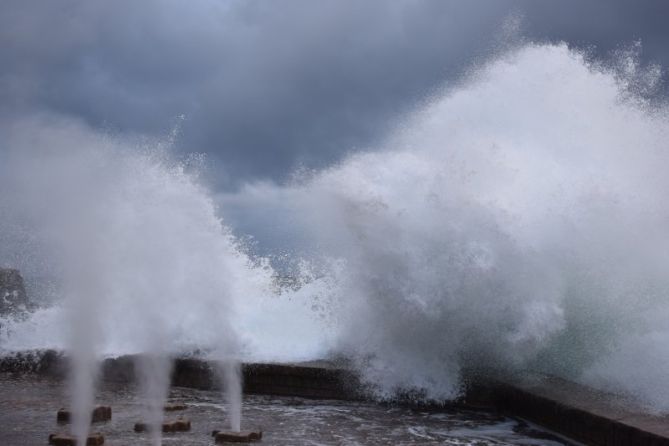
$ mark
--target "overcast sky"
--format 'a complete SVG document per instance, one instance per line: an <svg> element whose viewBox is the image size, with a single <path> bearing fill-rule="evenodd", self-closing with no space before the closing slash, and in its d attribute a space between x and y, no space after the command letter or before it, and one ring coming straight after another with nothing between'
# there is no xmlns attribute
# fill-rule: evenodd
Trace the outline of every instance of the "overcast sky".
<svg viewBox="0 0 669 446"><path fill-rule="evenodd" d="M95 1L91 0L3 0L0 4L0 117L46 111L76 117L112 133L164 136L180 121L181 128L176 144L178 151L208 153L215 188L229 190L244 181L266 178L281 182L298 166L321 167L338 160L347 153L371 147L401 116L433 92L458 78L467 66L494 50L510 17L522 17L521 36L536 41L564 41L605 58L614 50L640 39L643 45L642 62L669 66L669 2L646 0L465 1L337 0L142 0Z"/></svg>

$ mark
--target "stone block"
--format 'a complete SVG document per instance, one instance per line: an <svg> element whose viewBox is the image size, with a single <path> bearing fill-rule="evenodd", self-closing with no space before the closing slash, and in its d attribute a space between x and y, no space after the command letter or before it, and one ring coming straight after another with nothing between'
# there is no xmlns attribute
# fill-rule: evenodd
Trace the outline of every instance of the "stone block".
<svg viewBox="0 0 669 446"><path fill-rule="evenodd" d="M112 416L112 410L110 406L96 406L92 412L91 420L93 423L107 421L111 420Z"/></svg>
<svg viewBox="0 0 669 446"><path fill-rule="evenodd" d="M259 441L261 440L263 435L262 431L255 432L249 431L231 432L233 431L220 431L216 430L212 432L216 444L233 443L249 443Z"/></svg>
<svg viewBox="0 0 669 446"><path fill-rule="evenodd" d="M191 430L191 424L190 420L185 419L181 418L176 419L178 420L172 421L164 422L162 426L163 432L183 432Z"/></svg>
<svg viewBox="0 0 669 446"><path fill-rule="evenodd" d="M91 413L91 423L103 422L111 420L112 416L112 411L110 406L103 406L99 405L94 408ZM60 408L57 413L57 423L70 423L72 420L72 415L71 411L64 408Z"/></svg>
<svg viewBox="0 0 669 446"><path fill-rule="evenodd" d="M162 432L166 433L177 432L185 432L191 430L191 424L190 420L180 417L175 420L171 421L166 421L162 423L161 428ZM134 425L134 432L144 432L149 431L150 427L147 423L139 422Z"/></svg>
<svg viewBox="0 0 669 446"><path fill-rule="evenodd" d="M77 446L77 442L76 438L68 435L60 434L51 434L49 437L49 444L55 446ZM104 436L99 433L95 433L89 435L86 441L86 446L99 446L104 444Z"/></svg>

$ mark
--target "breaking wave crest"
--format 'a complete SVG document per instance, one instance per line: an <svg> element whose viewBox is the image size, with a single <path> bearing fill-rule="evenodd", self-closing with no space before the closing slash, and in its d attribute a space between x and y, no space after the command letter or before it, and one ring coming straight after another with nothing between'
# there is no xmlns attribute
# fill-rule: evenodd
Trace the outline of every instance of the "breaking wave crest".
<svg viewBox="0 0 669 446"><path fill-rule="evenodd" d="M32 228L19 234L40 246L40 256L4 256L10 258L51 259L60 271L73 265L95 277L96 309L102 313L102 350L118 353L136 349L148 323L162 327L161 336L176 351L213 348L227 332L250 359L293 360L339 355L350 358L380 397L391 397L398 391L413 389L430 399L451 399L461 392L463 372L491 368L508 372L537 369L617 392L633 394L653 410L669 411L669 325L669 202L665 196L669 186L669 123L666 105L649 100L659 75L657 67L640 68L632 52L621 52L611 65L598 64L564 45L525 44L478 66L457 86L433 97L373 150L357 154L323 171L298 173L289 184L254 183L219 197L220 209L189 167L172 161L162 150L141 150L99 135L78 124L31 119L13 124L7 144L17 148L8 159L2 185L18 191L3 202L5 228ZM269 260L250 255L218 216L242 207L258 217L254 227L287 225L301 248L295 248L291 286L285 286ZM2 348L28 347L31 343L20 327L31 326L60 333L58 322L35 324L35 320L55 318L58 311L42 310L31 320L4 325ZM145 319L147 306L161 307L157 322ZM59 336L34 335L34 344L41 347ZM295 260L304 255L311 263Z"/></svg>

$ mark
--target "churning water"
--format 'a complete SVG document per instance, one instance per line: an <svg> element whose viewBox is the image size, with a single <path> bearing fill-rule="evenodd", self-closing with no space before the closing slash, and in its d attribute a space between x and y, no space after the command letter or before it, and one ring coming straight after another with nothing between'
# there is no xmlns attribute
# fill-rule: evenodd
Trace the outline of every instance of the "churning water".
<svg viewBox="0 0 669 446"><path fill-rule="evenodd" d="M572 444L548 432L519 420L488 412L457 410L433 412L347 401L329 401L284 397L251 395L244 397L245 417L247 425L264 427L262 444L277 446L308 445L312 446L343 445L351 446L410 445L434 446L439 445L462 446L571 446ZM53 407L57 407L64 393L60 383L27 376L15 380L3 375L0 379L0 422L13 428L3 431L3 441L11 445L43 444L45 435L53 429ZM181 388L170 390L170 401L189 405L182 415L192 421L192 431L166 434L165 445L210 446L214 443L210 431L222 428L221 419L227 416L226 407L220 404L218 392ZM141 446L149 445L149 435L133 432L132 426L142 415L144 403L134 388L117 384L103 383L97 393L103 401L114 401L113 419L103 424L94 424L93 429L105 433L105 445L120 446L131 444Z"/></svg>
<svg viewBox="0 0 669 446"><path fill-rule="evenodd" d="M2 132L2 144L9 148L1 162L1 209L3 261L21 267L28 277L47 273L62 278L63 298L24 321L3 324L1 347L6 350L40 347L72 347L86 365L91 355L154 351L164 354L195 351L225 359L292 360L338 355L349 357L380 397L391 397L397 390L418 389L428 399L448 399L459 395L463 371L482 368L508 371L538 369L637 398L651 410L669 412L669 176L669 118L667 106L650 99L659 77L658 68L639 68L632 51L622 52L609 64L596 63L563 45L525 44L474 68L458 86L444 91L413 112L376 149L357 154L326 170L297 174L289 184L253 183L215 201L199 181L192 162L174 162L161 148L102 136L80 124L44 116L16 120ZM268 227L289 226L285 231L301 241L290 260L292 280L283 280L266 259L253 257L218 216L241 207Z"/></svg>

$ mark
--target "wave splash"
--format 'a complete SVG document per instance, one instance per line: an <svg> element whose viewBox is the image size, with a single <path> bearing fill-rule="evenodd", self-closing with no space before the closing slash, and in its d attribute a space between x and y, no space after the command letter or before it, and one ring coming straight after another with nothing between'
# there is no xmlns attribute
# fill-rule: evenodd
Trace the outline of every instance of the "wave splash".
<svg viewBox="0 0 669 446"><path fill-rule="evenodd" d="M669 379L663 372L669 362L669 243L667 186L669 120L666 105L648 100L659 77L656 67L641 69L629 53L621 53L611 67L598 64L564 45L526 44L475 67L463 83L432 98L380 144L380 149L359 153L326 170L298 174L291 184L249 183L237 193L219 196L223 215L234 207L277 211L262 217L267 226L288 222L322 268L293 272L301 286L277 287L277 274L267 261L249 256L219 218L210 194L184 169L151 152L89 147L113 144L71 124L48 132L42 121L12 135L36 133L50 143L25 137L22 145L48 147L60 134L72 157L52 156L57 178L20 157L30 178L23 183L23 213L13 214L34 221L55 220L65 231L82 200L74 200L63 222L61 205L45 218L34 215L35 203L59 203L58 197L78 194L76 186L44 199L32 183L58 182L71 166L100 166L71 181L73 185L92 184L83 198L95 230L96 271L105 271L103 331L108 352L136 349L136 329L148 325L136 308L160 304L161 336L179 351L213 347L221 315L230 319L230 330L239 334L247 356L257 360L312 359L334 354L349 357L381 398L391 398L399 391L416 388L425 399L451 399L460 393L464 374L481 369L512 371L537 369L635 397L655 411L669 412ZM3 337L3 345L30 343L17 326L13 337ZM71 149L72 135L81 135L75 146L90 149ZM52 313L42 311L35 316L47 320Z"/></svg>
<svg viewBox="0 0 669 446"><path fill-rule="evenodd" d="M319 250L340 261L335 313L340 324L337 350L354 359L380 397L391 397L403 389L418 389L425 398L440 400L460 394L463 374L482 369L512 371L536 369L639 398L652 410L669 410L668 377L663 374L669 354L666 319L669 314L669 205L665 192L669 184L668 108L651 97L661 74L657 67L640 67L634 56L639 47L620 52L611 64L596 63L565 45L525 44L475 68L461 85L437 95L413 114L375 150L353 156L325 171L308 173L291 185L278 187L265 183L254 184L222 201L262 208L281 199L292 210L284 214L302 216L300 230L311 236Z"/></svg>

